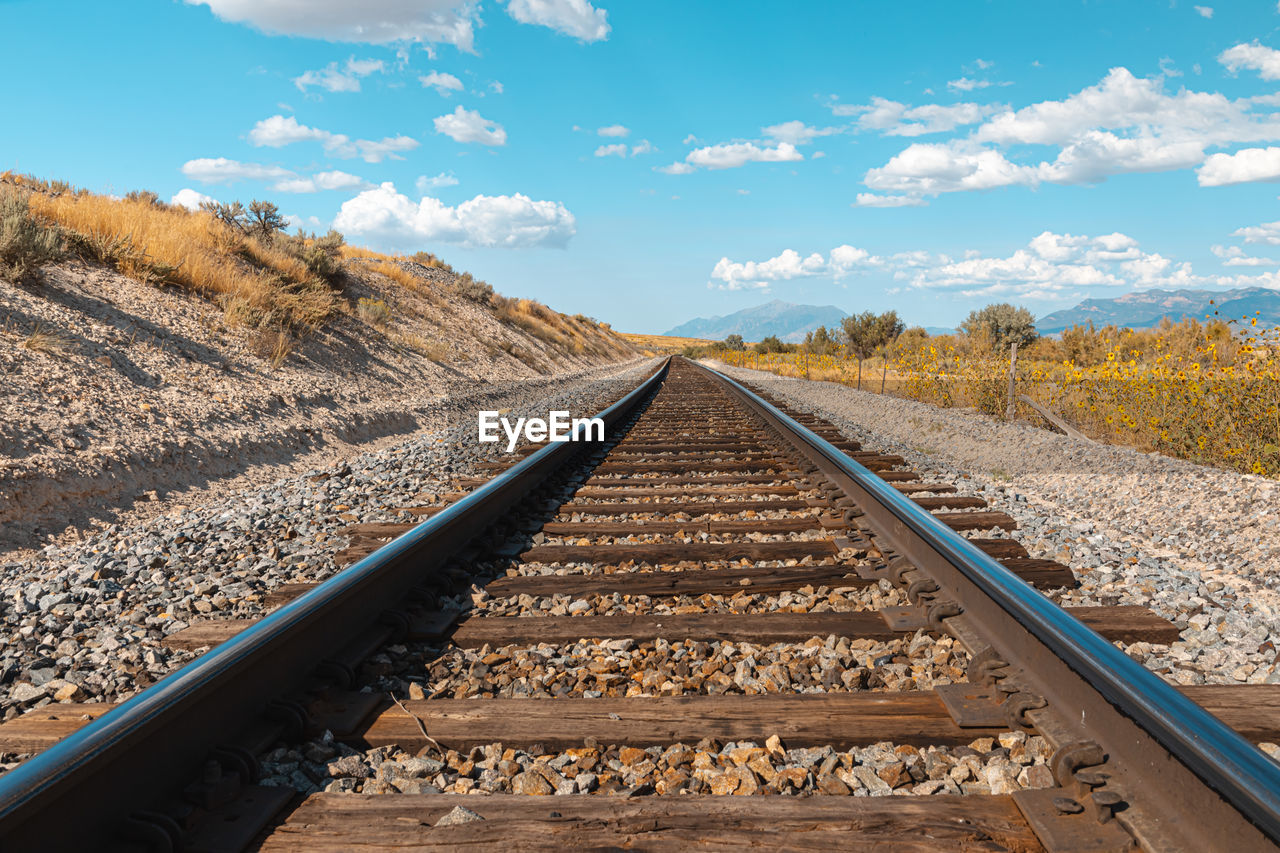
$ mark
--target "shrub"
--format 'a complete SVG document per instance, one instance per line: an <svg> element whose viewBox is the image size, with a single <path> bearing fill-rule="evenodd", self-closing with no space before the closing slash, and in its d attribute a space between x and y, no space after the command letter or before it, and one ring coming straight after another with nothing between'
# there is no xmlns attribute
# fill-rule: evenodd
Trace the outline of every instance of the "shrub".
<svg viewBox="0 0 1280 853"><path fill-rule="evenodd" d="M22 346L28 350L54 356L65 356L75 349L72 339L55 330L37 325L30 335L23 341Z"/></svg>
<svg viewBox="0 0 1280 853"><path fill-rule="evenodd" d="M361 297L357 304L357 312L362 319L373 325L380 326L388 324L392 318L392 310L384 300Z"/></svg>
<svg viewBox="0 0 1280 853"><path fill-rule="evenodd" d="M159 206L164 206L157 193L149 190L133 190L125 195L125 201L144 203Z"/></svg>
<svg viewBox="0 0 1280 853"><path fill-rule="evenodd" d="M32 277L41 265L56 260L62 256L62 242L58 233L55 229L44 226L31 215L28 200L22 192L7 188L0 188L0 277L17 284Z"/></svg>
<svg viewBox="0 0 1280 853"><path fill-rule="evenodd" d="M285 361L292 350L294 343L293 338L284 330L279 328L263 327L250 338L249 346L253 354L268 362L273 369L277 368Z"/></svg>
<svg viewBox="0 0 1280 853"><path fill-rule="evenodd" d="M464 272L458 277L457 284L458 293L466 298L484 304L489 303L494 294L494 289L486 282L475 278L469 273Z"/></svg>
<svg viewBox="0 0 1280 853"><path fill-rule="evenodd" d="M1005 352L1015 342L1022 346L1029 344L1038 337L1034 324L1034 316L1027 309L999 302L971 312L965 321L961 324L961 328L975 345Z"/></svg>

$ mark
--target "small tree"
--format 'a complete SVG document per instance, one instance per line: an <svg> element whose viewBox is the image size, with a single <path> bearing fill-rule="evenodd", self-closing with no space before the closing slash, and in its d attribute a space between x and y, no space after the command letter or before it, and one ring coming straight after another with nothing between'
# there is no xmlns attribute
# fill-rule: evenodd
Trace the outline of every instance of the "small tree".
<svg viewBox="0 0 1280 853"><path fill-rule="evenodd" d="M904 324L895 311L890 311L877 315L869 311L865 311L859 314L847 317L842 320L842 330L850 349L858 358L858 387L861 388L861 377L862 361L875 353L877 349L890 343L904 331Z"/></svg>
<svg viewBox="0 0 1280 853"><path fill-rule="evenodd" d="M236 231L244 232L246 227L246 213L242 204L238 201L231 203L222 203L212 200L201 202L200 209L211 214L216 219Z"/></svg>
<svg viewBox="0 0 1280 853"><path fill-rule="evenodd" d="M254 199L249 206L246 229L249 233L257 237L265 242L269 242L276 233L283 230L287 223L274 203Z"/></svg>
<svg viewBox="0 0 1280 853"><path fill-rule="evenodd" d="M993 350L1002 351L1007 349L1014 343L1024 346L1034 341L1038 336L1034 323L1034 316L1027 309L1006 303L990 304L982 309L972 311L960 327L967 337L976 342L985 338Z"/></svg>
<svg viewBox="0 0 1280 853"><path fill-rule="evenodd" d="M807 333L803 345L808 352L821 355L827 354L834 350L837 345L836 339L825 326L819 326L818 328Z"/></svg>
<svg viewBox="0 0 1280 853"><path fill-rule="evenodd" d="M722 343L724 349L734 351L741 351L745 349L744 341L741 335L737 334L731 334L726 337Z"/></svg>

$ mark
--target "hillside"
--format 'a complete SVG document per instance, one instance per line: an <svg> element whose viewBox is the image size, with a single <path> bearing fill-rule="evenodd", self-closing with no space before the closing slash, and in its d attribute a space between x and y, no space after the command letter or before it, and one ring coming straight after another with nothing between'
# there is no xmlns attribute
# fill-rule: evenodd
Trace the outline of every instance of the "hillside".
<svg viewBox="0 0 1280 853"><path fill-rule="evenodd" d="M666 332L665 336L722 340L730 334L739 334L747 341L757 341L774 334L785 342L801 342L806 334L819 326L838 327L846 313L835 306L800 305L774 300L763 305L742 310L723 317L697 318L686 322Z"/></svg>
<svg viewBox="0 0 1280 853"><path fill-rule="evenodd" d="M1086 299L1075 307L1054 312L1037 320L1037 329L1043 334L1056 334L1073 325L1083 325L1092 322L1096 328L1108 325L1138 329L1155 327L1166 316L1176 323L1187 317L1202 322L1216 311L1222 320L1237 319L1260 312L1260 321L1280 325L1280 293L1262 288L1244 288L1225 291L1191 290L1153 290L1126 294L1108 299Z"/></svg>
<svg viewBox="0 0 1280 853"><path fill-rule="evenodd" d="M0 492L0 547L54 532L99 508L157 499L169 490L204 485L255 466L285 463L321 448L440 427L459 410L440 404L484 395L493 389L587 374L639 355L612 330L585 317L563 315L533 301L507 299L432 256L394 257L332 244L322 277L288 265L287 242L235 234L205 213L192 213L147 199L115 200L27 183L31 226L60 237L62 256L18 276L3 248L14 243L15 219L6 214L0 240L0 306ZM188 252L205 252L184 269L223 269L223 279L206 278L198 288L175 274L163 240L170 236ZM0 202L11 215L16 194L11 183L0 183ZM197 235L190 238L160 230L172 223ZM106 261L82 246L113 247ZM201 234L213 234L228 250L199 242ZM109 231L112 222L129 229L129 241ZM238 275L240 291L216 291Z"/></svg>

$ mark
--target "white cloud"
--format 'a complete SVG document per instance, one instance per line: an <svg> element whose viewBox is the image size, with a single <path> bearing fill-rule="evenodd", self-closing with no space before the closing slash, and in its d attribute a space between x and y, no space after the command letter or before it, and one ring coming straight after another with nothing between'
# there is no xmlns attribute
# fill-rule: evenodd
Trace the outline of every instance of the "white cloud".
<svg viewBox="0 0 1280 853"><path fill-rule="evenodd" d="M1180 90L1175 95L1164 92L1164 77L1136 78L1125 68L1113 68L1101 82L1057 101L1044 101L1016 110L1003 108L968 136L941 143L909 145L883 166L870 169L863 178L869 189L915 196L1020 185L1093 183L1115 174L1186 169L1204 164L1200 183L1229 182L1230 175L1250 171L1218 154L1205 163L1206 147L1280 137L1280 114L1255 109L1271 105L1270 97L1230 100L1219 94ZM877 98L871 105L848 110L859 115L859 127L901 132L907 110L898 103ZM1055 159L1023 161L1006 153L1007 148L1022 146L1057 146Z"/></svg>
<svg viewBox="0 0 1280 853"><path fill-rule="evenodd" d="M1252 244L1261 243L1271 245L1280 245L1280 221L1276 221L1259 225L1240 228L1233 232L1233 236L1243 237L1245 243Z"/></svg>
<svg viewBox="0 0 1280 853"><path fill-rule="evenodd" d="M1215 10L1211 7L1197 5L1192 7L1199 15L1207 19L1212 19Z"/></svg>
<svg viewBox="0 0 1280 853"><path fill-rule="evenodd" d="M448 97L454 91L459 91L463 90L463 84L459 78L451 74L444 72L431 71L431 73L418 77L422 86L434 88L442 96Z"/></svg>
<svg viewBox="0 0 1280 853"><path fill-rule="evenodd" d="M961 126L978 123L989 115L1009 109L999 104L960 103L949 105L932 104L914 107L880 97L873 97L869 105L832 104L830 108L835 116L858 116L857 125L859 129L879 131L886 135L912 136L949 131Z"/></svg>
<svg viewBox="0 0 1280 853"><path fill-rule="evenodd" d="M216 203L217 199L199 192L190 188L183 188L171 197L170 204L187 208L194 211L199 209L202 203L208 202Z"/></svg>
<svg viewBox="0 0 1280 853"><path fill-rule="evenodd" d="M339 69L337 62L332 62L324 69L317 71L307 71L293 80L298 89L305 92L309 86L318 86L332 92L358 92L361 88L360 79L373 73L384 71L385 66L383 60L356 60L354 55L347 60L344 69Z"/></svg>
<svg viewBox="0 0 1280 853"><path fill-rule="evenodd" d="M804 160L803 156L792 143L782 142L773 147L758 146L753 142L714 145L696 149L688 154L685 159L687 164L715 170L740 167L749 162L790 162Z"/></svg>
<svg viewBox="0 0 1280 853"><path fill-rule="evenodd" d="M620 143L618 144L602 145L596 148L594 154L595 157L617 156L625 158L628 152L628 145Z"/></svg>
<svg viewBox="0 0 1280 853"><path fill-rule="evenodd" d="M438 188L459 185L459 180L450 172L446 173L442 172L434 176L420 176L416 179L415 186L419 193L423 195L427 194L429 190Z"/></svg>
<svg viewBox="0 0 1280 853"><path fill-rule="evenodd" d="M993 85L992 81L986 80L979 80L966 77L962 77L955 80L949 81L946 84L949 89L966 92L989 87Z"/></svg>
<svg viewBox="0 0 1280 853"><path fill-rule="evenodd" d="M521 194L510 196L477 196L454 207L428 196L416 203L396 191L394 184L387 182L377 188L367 190L344 203L334 221L334 227L344 233L370 236L407 248L428 241L453 243L469 247L530 248L539 247L564 247L577 230L574 216L559 202L533 200Z"/></svg>
<svg viewBox="0 0 1280 853"><path fill-rule="evenodd" d="M407 136L388 137L381 140L351 140L348 136L300 124L293 116L276 115L255 123L249 134L249 140L254 146L281 147L304 141L316 141L321 143L328 154L343 158L360 157L367 162L376 163L388 158L401 159L397 154L416 148L420 143Z"/></svg>
<svg viewBox="0 0 1280 853"><path fill-rule="evenodd" d="M1218 57L1218 61L1234 74L1243 68L1257 71L1261 80L1280 80L1280 51L1262 45L1256 40L1248 44L1241 43L1223 51Z"/></svg>
<svg viewBox="0 0 1280 853"><path fill-rule="evenodd" d="M884 208L918 206L925 206L928 202L918 197L901 195L895 196L879 195L871 193L858 193L852 206L861 207L879 207Z"/></svg>
<svg viewBox="0 0 1280 853"><path fill-rule="evenodd" d="M682 144L687 145L696 144L700 141L698 137L690 132L682 141Z"/></svg>
<svg viewBox="0 0 1280 853"><path fill-rule="evenodd" d="M1280 262L1269 258L1249 256L1238 246L1225 247L1221 245L1215 245L1210 248L1214 255L1222 259L1225 266L1235 267L1242 266L1246 267L1269 266L1280 264Z"/></svg>
<svg viewBox="0 0 1280 853"><path fill-rule="evenodd" d="M1256 277L1195 275L1189 263L1175 261L1160 254L1143 252L1136 239L1120 232L1095 236L1064 234L1045 231L1008 255L991 256L969 249L959 258L917 250L880 257L863 248L846 245L834 247L825 259L819 252L805 256L791 248L765 261L736 262L724 257L712 268L710 287L726 290L758 289L776 281L825 276L834 279L870 270L891 277L901 288L931 290L966 298L999 296L1047 300L1081 297L1084 288L1126 288L1232 286L1280 286L1280 280L1272 271ZM1246 257L1240 249L1213 248L1230 266L1263 266L1274 262ZM1280 245L1280 221L1265 227Z"/></svg>
<svg viewBox="0 0 1280 853"><path fill-rule="evenodd" d="M1221 186L1248 182L1280 180L1280 147L1242 149L1232 154L1219 153L1209 156L1197 172L1198 183L1202 186Z"/></svg>
<svg viewBox="0 0 1280 853"><path fill-rule="evenodd" d="M476 111L469 111L459 105L453 113L434 118L434 125L437 133L441 133L460 143L478 143L486 145L499 146L505 145L507 137L505 129L499 124L484 118Z"/></svg>
<svg viewBox="0 0 1280 853"><path fill-rule="evenodd" d="M467 0L366 0L356 3L343 0L192 0L184 0L191 5L207 5L215 15L226 21L247 24L268 33L324 39L329 41L380 44L405 41L428 43L451 43L464 50L472 50L477 4Z"/></svg>
<svg viewBox="0 0 1280 853"><path fill-rule="evenodd" d="M257 180L280 179L292 177L294 173L280 167L254 163L247 163L220 157L221 158L200 158L187 161L181 168L182 174L204 183L230 183L246 180Z"/></svg>
<svg viewBox="0 0 1280 853"><path fill-rule="evenodd" d="M594 8L587 0L510 0L507 6L508 15L523 23L545 26L585 42L592 42L606 39L610 31L606 10Z"/></svg>
<svg viewBox="0 0 1280 853"><path fill-rule="evenodd" d="M631 156L637 156L656 152L658 150L648 139L643 139L637 144L631 147Z"/></svg>
<svg viewBox="0 0 1280 853"><path fill-rule="evenodd" d="M503 84L499 81L493 81L489 84L489 88L496 94L501 94L504 92L504 88Z"/></svg>
<svg viewBox="0 0 1280 853"><path fill-rule="evenodd" d="M597 129L597 135L605 137L615 137L619 138L628 136L630 132L629 128L618 124L601 127Z"/></svg>
<svg viewBox="0 0 1280 853"><path fill-rule="evenodd" d="M805 277L824 276L842 278L859 269L878 266L883 262L865 250L847 245L841 245L831 250L827 259L817 252L804 257L792 249L787 249L778 255L765 261L735 262L724 256L713 268L711 278L720 282L709 286L724 290L756 289L767 287L769 282Z"/></svg>
<svg viewBox="0 0 1280 853"><path fill-rule="evenodd" d="M766 127L762 129L764 135L778 142L788 143L792 145L803 145L811 142L814 138L842 132L839 128L819 128L811 127L798 120L793 120L780 124Z"/></svg>
<svg viewBox="0 0 1280 853"><path fill-rule="evenodd" d="M958 191L987 189L1014 184L1034 184L1038 179L1036 169L1011 163L998 151L975 146L965 141L950 143L914 143L894 157L883 167L869 169L863 181L873 190L919 196Z"/></svg>
<svg viewBox="0 0 1280 853"><path fill-rule="evenodd" d="M320 172L308 178L289 178L276 183L273 188L280 191L295 193L312 193L324 190L335 190L361 188L371 186L364 179L352 174L336 170Z"/></svg>
<svg viewBox="0 0 1280 853"><path fill-rule="evenodd" d="M655 170L669 175L681 175L691 173L695 171L694 167L686 163L680 162L675 162L668 165L659 167L655 167Z"/></svg>

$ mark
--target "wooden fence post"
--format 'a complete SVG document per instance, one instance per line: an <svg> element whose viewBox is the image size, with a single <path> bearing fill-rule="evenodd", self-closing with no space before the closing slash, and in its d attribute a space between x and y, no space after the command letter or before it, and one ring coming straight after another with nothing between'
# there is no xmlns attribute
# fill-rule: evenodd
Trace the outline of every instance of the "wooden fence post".
<svg viewBox="0 0 1280 853"><path fill-rule="evenodd" d="M1008 379L1008 405L1006 411L1006 419L1012 421L1015 415L1016 395L1016 369L1017 349L1018 345L1015 340L1011 346L1011 351L1009 372Z"/></svg>
<svg viewBox="0 0 1280 853"><path fill-rule="evenodd" d="M882 396L885 392L885 384L887 376L887 358L886 358L883 365L882 378L880 389L880 393Z"/></svg>

